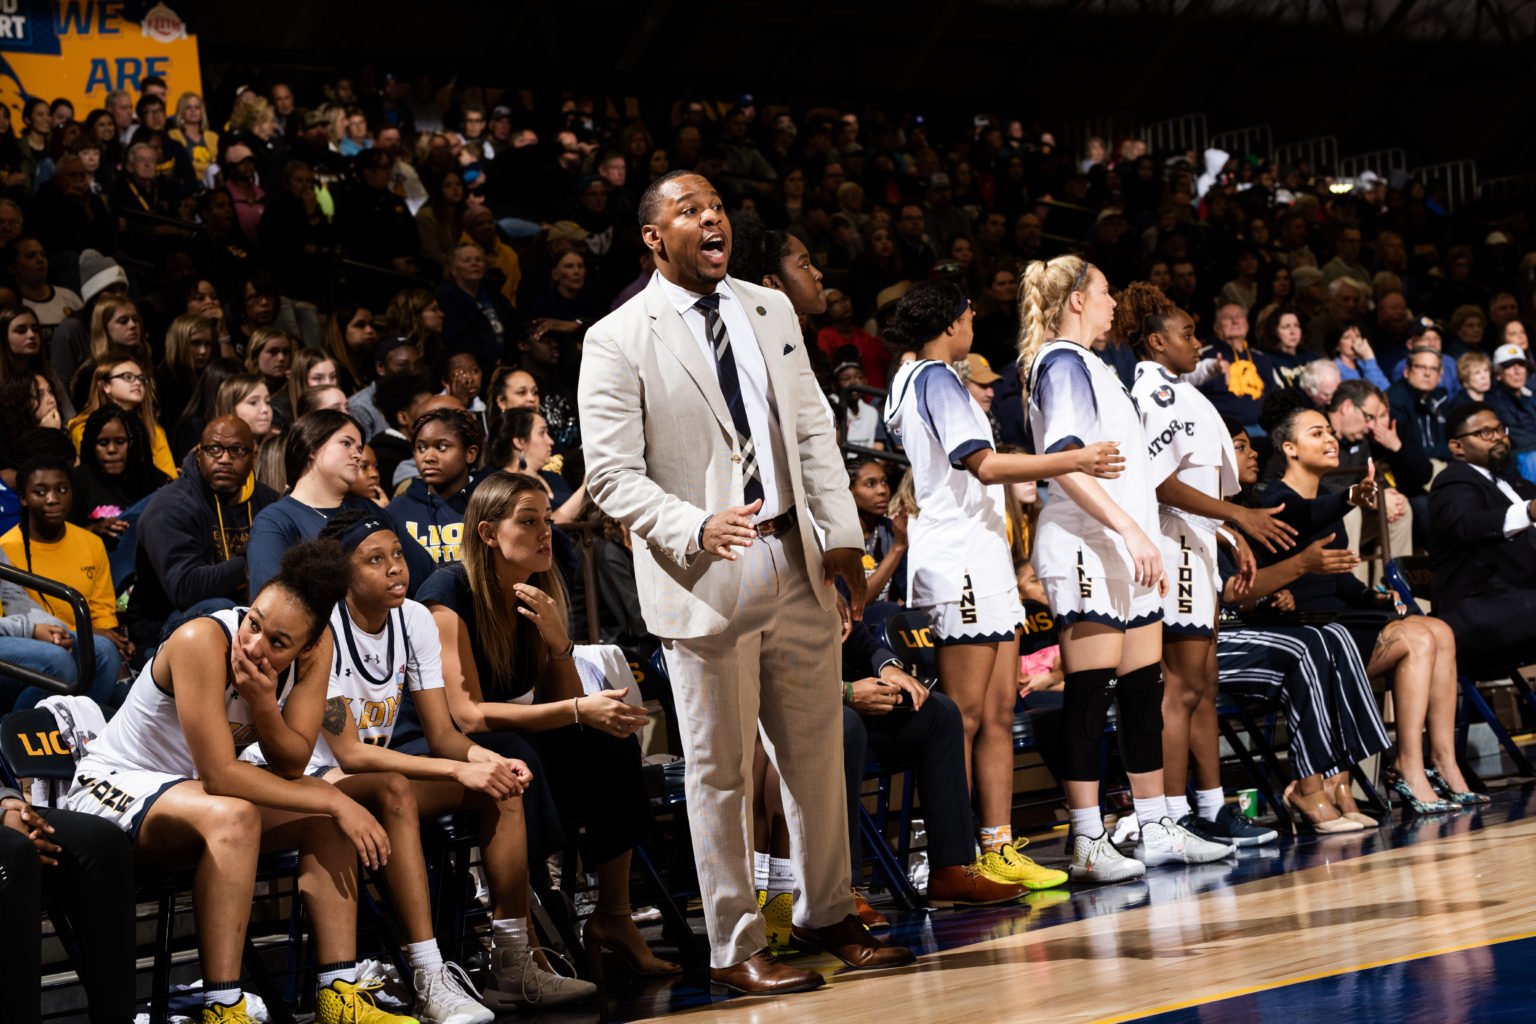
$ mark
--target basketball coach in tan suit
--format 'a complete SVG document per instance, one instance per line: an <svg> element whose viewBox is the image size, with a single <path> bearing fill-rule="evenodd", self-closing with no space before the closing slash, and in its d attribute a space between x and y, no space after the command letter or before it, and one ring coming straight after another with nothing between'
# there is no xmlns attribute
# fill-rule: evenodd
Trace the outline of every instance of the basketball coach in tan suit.
<svg viewBox="0 0 1536 1024"><path fill-rule="evenodd" d="M638 205L643 240L655 255L657 273L643 291L586 332L578 392L589 492L601 510L626 525L635 537L635 574L646 625L663 643L685 749L687 803L710 943L713 986L744 993L797 991L821 985L821 975L778 962L766 951L767 937L751 878L751 764L758 723L782 779L795 876L795 936L861 968L910 963L911 951L881 944L859 923L851 897L845 801L842 787L839 631L833 576L842 575L860 609L864 586L862 535L831 418L818 392L795 313L783 294L727 277L732 232L715 188L697 173L673 172L651 184Z"/></svg>

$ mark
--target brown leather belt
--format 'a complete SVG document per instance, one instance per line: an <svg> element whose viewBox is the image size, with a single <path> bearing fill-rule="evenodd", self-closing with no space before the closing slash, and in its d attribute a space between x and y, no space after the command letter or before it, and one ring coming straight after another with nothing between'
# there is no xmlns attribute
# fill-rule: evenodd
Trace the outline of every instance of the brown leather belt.
<svg viewBox="0 0 1536 1024"><path fill-rule="evenodd" d="M796 524L795 508L791 508L770 519L757 522L755 528L759 537L767 537L784 534Z"/></svg>

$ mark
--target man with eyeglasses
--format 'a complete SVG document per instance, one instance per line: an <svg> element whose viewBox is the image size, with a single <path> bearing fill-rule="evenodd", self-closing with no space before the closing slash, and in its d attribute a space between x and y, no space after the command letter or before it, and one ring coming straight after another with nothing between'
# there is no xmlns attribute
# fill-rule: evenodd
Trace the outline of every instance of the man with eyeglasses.
<svg viewBox="0 0 1536 1024"><path fill-rule="evenodd" d="M1443 366L1440 351L1428 346L1418 346L1411 351L1405 364L1403 377L1391 386L1387 393L1392 418L1402 427L1410 427L1415 433L1425 453L1433 459L1448 461L1450 457L1445 434L1445 408L1450 396L1440 382Z"/></svg>
<svg viewBox="0 0 1536 1024"><path fill-rule="evenodd" d="M150 651L169 632L188 619L245 601L248 578L244 553L255 514L280 497L274 490L254 480L252 473L256 460L256 441L249 425L233 414L209 421L198 444L183 462L180 477L156 492L140 518L135 585L126 615L130 637L140 651Z"/></svg>
<svg viewBox="0 0 1536 1024"><path fill-rule="evenodd" d="M1536 620L1536 491L1536 486L1515 472L1510 437L1496 409L1484 402L1470 402L1455 409L1447 418L1446 429L1452 461L1437 478L1430 492L1431 591L1436 614L1449 623L1461 645L1476 650L1523 654L1536 648L1530 623Z"/></svg>

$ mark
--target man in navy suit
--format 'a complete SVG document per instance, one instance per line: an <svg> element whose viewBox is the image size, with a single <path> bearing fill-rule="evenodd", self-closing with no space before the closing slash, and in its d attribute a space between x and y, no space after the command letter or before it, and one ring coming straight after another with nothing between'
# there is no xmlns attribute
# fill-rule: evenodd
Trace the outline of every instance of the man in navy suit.
<svg viewBox="0 0 1536 1024"><path fill-rule="evenodd" d="M1461 644L1480 650L1509 649L1512 641L1536 651L1530 627L1536 614L1536 486L1512 471L1511 446L1507 428L1493 408L1481 401L1461 405L1447 419L1446 434L1452 461L1436 479L1430 493L1432 592L1435 612L1451 626Z"/></svg>

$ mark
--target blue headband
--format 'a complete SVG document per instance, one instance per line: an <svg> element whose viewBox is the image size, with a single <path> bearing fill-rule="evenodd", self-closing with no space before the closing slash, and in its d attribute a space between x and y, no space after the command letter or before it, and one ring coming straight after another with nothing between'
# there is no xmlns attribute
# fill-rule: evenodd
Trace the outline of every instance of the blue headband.
<svg viewBox="0 0 1536 1024"><path fill-rule="evenodd" d="M959 319L970 305L969 299L962 292L959 297L959 304L957 310L952 318L952 322Z"/></svg>
<svg viewBox="0 0 1536 1024"><path fill-rule="evenodd" d="M368 516L350 525L339 538L339 542L343 550L350 555L365 540L374 533L385 530L389 530L393 528L381 518L375 515Z"/></svg>

